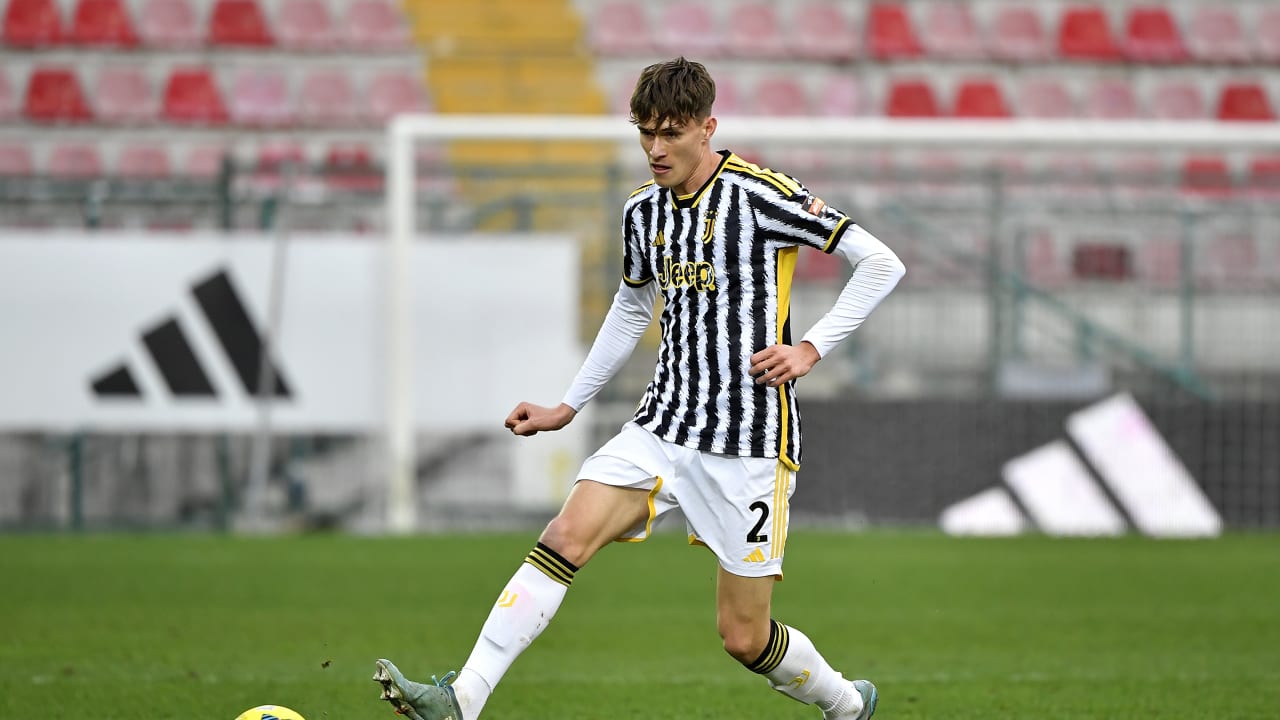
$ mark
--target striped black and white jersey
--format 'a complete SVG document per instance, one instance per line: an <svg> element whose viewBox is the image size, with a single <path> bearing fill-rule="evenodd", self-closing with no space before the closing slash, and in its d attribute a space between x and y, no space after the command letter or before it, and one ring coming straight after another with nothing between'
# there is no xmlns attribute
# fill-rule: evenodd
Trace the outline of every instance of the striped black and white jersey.
<svg viewBox="0 0 1280 720"><path fill-rule="evenodd" d="M830 254L853 223L845 214L826 205L792 177L750 164L728 151L721 151L721 164L706 184L691 196L677 196L651 182L636 190L624 206L624 282L637 288L656 281L665 304L660 318L661 336L655 372L636 410L635 421L666 441L707 452L738 456L776 458L795 470L801 459L801 427L793 381L776 388L756 384L749 373L751 355L773 344L791 343L789 305L792 276L799 248L804 245Z"/></svg>

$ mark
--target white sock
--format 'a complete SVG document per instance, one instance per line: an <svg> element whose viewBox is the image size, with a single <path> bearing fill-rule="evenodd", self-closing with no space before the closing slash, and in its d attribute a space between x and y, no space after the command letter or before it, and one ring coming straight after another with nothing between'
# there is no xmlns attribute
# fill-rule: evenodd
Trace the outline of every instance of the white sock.
<svg viewBox="0 0 1280 720"><path fill-rule="evenodd" d="M557 611L577 570L554 551L539 543L509 581L492 608L472 652L452 685L466 720L476 720L492 692L514 661L547 626Z"/></svg>
<svg viewBox="0 0 1280 720"><path fill-rule="evenodd" d="M862 697L856 692L850 692L851 685L841 674L832 668L817 650L810 639L799 630L771 620L771 630L769 643L759 659L749 668L766 676L774 689L802 703L817 705L827 717L835 717L843 713L861 711Z"/></svg>

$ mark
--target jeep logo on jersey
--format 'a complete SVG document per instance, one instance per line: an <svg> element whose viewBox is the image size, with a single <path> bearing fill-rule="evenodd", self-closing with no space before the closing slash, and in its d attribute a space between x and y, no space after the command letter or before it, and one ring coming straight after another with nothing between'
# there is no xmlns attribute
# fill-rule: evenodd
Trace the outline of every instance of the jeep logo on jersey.
<svg viewBox="0 0 1280 720"><path fill-rule="evenodd" d="M657 276L661 288L666 289L673 287L689 287L699 292L716 291L716 279L714 267L708 262L675 262L667 255L663 260L663 266Z"/></svg>
<svg viewBox="0 0 1280 720"><path fill-rule="evenodd" d="M257 398L263 374L264 343L227 271L220 270L193 286L191 293L246 394ZM176 314L140 332L140 341L173 397L188 398L214 398L217 394L206 369L210 358L200 358ZM89 381L94 395L99 398L142 398L142 393L127 363L121 363ZM271 362L268 369L273 380L272 397L286 399L294 397L278 364Z"/></svg>

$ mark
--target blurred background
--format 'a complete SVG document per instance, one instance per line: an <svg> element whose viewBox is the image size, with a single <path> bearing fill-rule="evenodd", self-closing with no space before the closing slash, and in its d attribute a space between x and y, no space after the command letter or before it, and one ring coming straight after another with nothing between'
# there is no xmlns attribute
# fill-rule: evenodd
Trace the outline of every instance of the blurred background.
<svg viewBox="0 0 1280 720"><path fill-rule="evenodd" d="M1280 148L1258 131L1274 128L1280 91L1280 4L1213 0L1162 2L755 0L0 0L0 529L271 528L385 532L398 502L414 506L406 529L425 531L534 526L556 510L582 458L629 417L652 372L654 332L570 432L518 442L501 431L506 411L520 400L556 404L600 324L619 279L619 211L629 192L649 177L634 143L517 140L416 142L413 199L388 197L384 180L389 120L399 114L544 114L608 118L625 128L630 88L643 66L681 54L706 63L716 78L722 133L740 116L913 123L1142 123L1170 141L1090 146L878 143L755 137L731 148L747 159L789 173L886 242L908 265L907 278L864 327L801 383L807 456L792 521L835 527L938 525L959 533L1200 535L1280 526ZM385 263L389 212L408 203L415 211L413 338L395 338ZM800 254L792 326L800 334L829 307L850 272L835 257ZM415 411L411 495L388 491L387 417L401 392ZM387 368L396 341L413 345L413 386L397 389ZM1188 127L1212 128L1197 140L1175 139Z"/></svg>

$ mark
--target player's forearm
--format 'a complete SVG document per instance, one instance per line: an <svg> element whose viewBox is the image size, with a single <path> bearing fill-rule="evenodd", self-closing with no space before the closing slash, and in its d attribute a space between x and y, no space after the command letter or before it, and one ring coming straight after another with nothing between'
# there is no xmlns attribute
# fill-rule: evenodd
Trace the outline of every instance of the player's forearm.
<svg viewBox="0 0 1280 720"><path fill-rule="evenodd" d="M853 265L854 271L830 311L823 317L803 336L802 341L810 343L823 358L861 325L882 300L893 290L905 273L905 266L889 248L861 228L855 228L845 234L836 250Z"/></svg>
<svg viewBox="0 0 1280 720"><path fill-rule="evenodd" d="M621 284L589 353L562 401L575 411L580 411L619 370L633 351L652 319L657 289L653 282L641 288L634 288L625 284Z"/></svg>

